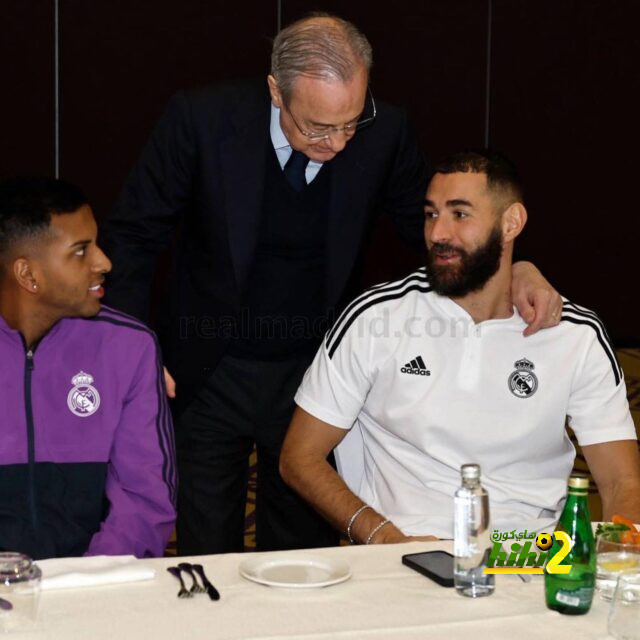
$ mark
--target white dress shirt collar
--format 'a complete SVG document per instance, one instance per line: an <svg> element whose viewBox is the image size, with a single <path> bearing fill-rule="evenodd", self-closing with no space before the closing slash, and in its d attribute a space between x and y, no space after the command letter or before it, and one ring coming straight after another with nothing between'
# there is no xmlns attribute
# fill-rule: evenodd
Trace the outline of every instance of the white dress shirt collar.
<svg viewBox="0 0 640 640"><path fill-rule="evenodd" d="M280 109L276 107L271 103L270 130L270 137L280 165L283 170L292 152L290 144L281 128L280 121ZM305 172L306 180L308 184L315 178L323 164L310 159Z"/></svg>

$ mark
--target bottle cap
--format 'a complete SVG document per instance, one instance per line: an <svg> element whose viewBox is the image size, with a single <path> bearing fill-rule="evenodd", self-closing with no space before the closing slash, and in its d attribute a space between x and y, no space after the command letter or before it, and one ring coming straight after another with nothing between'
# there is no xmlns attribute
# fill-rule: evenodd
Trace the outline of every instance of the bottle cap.
<svg viewBox="0 0 640 640"><path fill-rule="evenodd" d="M461 466L461 475L463 479L476 479L480 478L481 472L479 464L465 464Z"/></svg>
<svg viewBox="0 0 640 640"><path fill-rule="evenodd" d="M571 475L569 479L568 484L569 487L575 489L589 489L589 481L588 477L575 475Z"/></svg>

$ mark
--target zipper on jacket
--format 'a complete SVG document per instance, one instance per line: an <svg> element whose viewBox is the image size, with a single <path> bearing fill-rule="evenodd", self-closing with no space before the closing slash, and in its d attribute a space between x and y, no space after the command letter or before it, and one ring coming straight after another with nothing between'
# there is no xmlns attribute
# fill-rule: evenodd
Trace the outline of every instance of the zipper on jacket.
<svg viewBox="0 0 640 640"><path fill-rule="evenodd" d="M37 527L36 491L35 484L35 442L33 416L31 391L32 375L34 367L33 352L30 348L26 353L26 358L24 384L25 405L27 429L28 457L29 495L29 506L31 517L31 521L34 531Z"/></svg>

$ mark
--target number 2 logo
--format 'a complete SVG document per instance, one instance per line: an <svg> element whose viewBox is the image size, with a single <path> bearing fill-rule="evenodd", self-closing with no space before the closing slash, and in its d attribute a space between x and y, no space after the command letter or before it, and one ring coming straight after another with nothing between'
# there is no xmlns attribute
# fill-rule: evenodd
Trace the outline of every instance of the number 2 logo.
<svg viewBox="0 0 640 640"><path fill-rule="evenodd" d="M562 531L555 531L554 536L562 545L561 549L548 561L545 568L548 573L555 574L569 574L572 565L565 565L561 563L570 551L573 545L572 541L566 533Z"/></svg>

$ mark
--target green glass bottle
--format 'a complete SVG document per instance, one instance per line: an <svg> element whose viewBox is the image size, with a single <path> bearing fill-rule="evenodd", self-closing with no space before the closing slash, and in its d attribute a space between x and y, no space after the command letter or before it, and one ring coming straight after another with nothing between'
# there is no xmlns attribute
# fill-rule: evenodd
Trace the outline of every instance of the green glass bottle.
<svg viewBox="0 0 640 640"><path fill-rule="evenodd" d="M560 564L572 566L568 574L553 574L545 571L545 583L546 603L548 607L563 614L578 615L587 613L591 606L594 592L596 568L595 544L591 526L590 515L587 502L589 481L587 477L571 475L568 484L568 496L556 529L558 531L564 531L573 542L572 549ZM563 544L554 537L554 541L547 557L552 558L561 548Z"/></svg>

